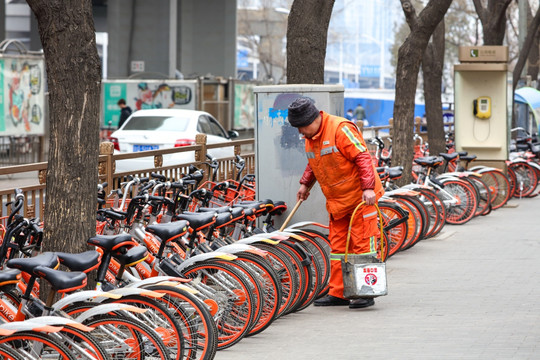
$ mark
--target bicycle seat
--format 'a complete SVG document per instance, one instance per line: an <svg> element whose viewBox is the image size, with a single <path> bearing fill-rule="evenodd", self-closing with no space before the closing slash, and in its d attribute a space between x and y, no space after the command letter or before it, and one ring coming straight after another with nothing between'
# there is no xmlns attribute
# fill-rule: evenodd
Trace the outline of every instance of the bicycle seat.
<svg viewBox="0 0 540 360"><path fill-rule="evenodd" d="M215 227L217 229L227 225L232 222L234 221L233 215L229 212L227 213L225 213L217 214L216 218Z"/></svg>
<svg viewBox="0 0 540 360"><path fill-rule="evenodd" d="M87 285L87 275L83 272L72 272L57 270L44 266L37 266L34 270L34 274L39 277L47 281L51 284L51 287L59 293L71 292L79 289Z"/></svg>
<svg viewBox="0 0 540 360"><path fill-rule="evenodd" d="M181 220L168 223L162 223L154 224L146 226L145 230L150 233L157 235L160 240L167 242L185 234L188 230L187 227L189 224L189 222L185 220Z"/></svg>
<svg viewBox="0 0 540 360"><path fill-rule="evenodd" d="M414 162L420 165L434 168L442 164L443 160L439 157L435 156L430 156L426 157L421 157L414 159Z"/></svg>
<svg viewBox="0 0 540 360"><path fill-rule="evenodd" d="M536 155L539 155L540 153L540 146L539 144L529 143L528 143L530 151Z"/></svg>
<svg viewBox="0 0 540 360"><path fill-rule="evenodd" d="M455 159L459 156L459 154L454 152L455 153L439 153L439 155L443 158L448 161L451 161Z"/></svg>
<svg viewBox="0 0 540 360"><path fill-rule="evenodd" d="M403 173L403 167L401 166L396 166L394 167L388 168L388 174L390 179L396 179L401 177Z"/></svg>
<svg viewBox="0 0 540 360"><path fill-rule="evenodd" d="M468 154L468 152L466 151L460 151L458 152L457 152L460 157L460 158L464 156L467 156Z"/></svg>
<svg viewBox="0 0 540 360"><path fill-rule="evenodd" d="M258 214L263 213L267 210L267 203L259 201L247 201L245 202L243 201L235 205L246 209L250 209L253 210L254 214Z"/></svg>
<svg viewBox="0 0 540 360"><path fill-rule="evenodd" d="M389 173L387 169L382 167L382 170L380 170L381 168L376 168L378 174L380 179L382 180L386 180L389 176Z"/></svg>
<svg viewBox="0 0 540 360"><path fill-rule="evenodd" d="M37 256L29 258L22 258L10 259L6 264L9 268L18 269L24 272L28 273L32 275L35 268L39 266L43 266L51 268L55 268L59 266L60 263L57 255L53 252L46 252Z"/></svg>
<svg viewBox="0 0 540 360"><path fill-rule="evenodd" d="M15 284L19 282L22 277L21 272L20 270L16 269L8 269L0 271L0 287L11 284Z"/></svg>
<svg viewBox="0 0 540 360"><path fill-rule="evenodd" d="M130 234L120 234L118 235L97 235L92 237L87 240L87 243L90 245L96 246L102 249L106 252L111 252L125 246L129 246L131 247L139 244L134 240Z"/></svg>
<svg viewBox="0 0 540 360"><path fill-rule="evenodd" d="M276 201L275 200L273 209L270 212L270 214L275 215L280 215L285 211L287 210L287 206L286 202L282 201Z"/></svg>
<svg viewBox="0 0 540 360"><path fill-rule="evenodd" d="M230 209L234 219L236 220L240 220L241 219L245 216L245 212L244 208L234 206L236 207L234 207Z"/></svg>
<svg viewBox="0 0 540 360"><path fill-rule="evenodd" d="M475 160L478 157L475 155L466 155L464 156L460 156L460 159L468 162Z"/></svg>
<svg viewBox="0 0 540 360"><path fill-rule="evenodd" d="M201 212L214 212L219 214L227 212L230 212L231 208L228 206L221 206L216 208L202 207L198 208L198 211Z"/></svg>
<svg viewBox="0 0 540 360"><path fill-rule="evenodd" d="M187 220L189 223L189 225L193 230L198 231L208 227L213 224L214 224L216 220L216 216L215 212L206 212L208 213L180 214L176 215L174 219L183 220Z"/></svg>
<svg viewBox="0 0 540 360"><path fill-rule="evenodd" d="M91 250L81 253L75 254L60 252L56 253L61 263L67 267L72 271L79 271L87 273L94 269L98 267L100 263L100 254L95 250Z"/></svg>
<svg viewBox="0 0 540 360"><path fill-rule="evenodd" d="M142 245L138 245L131 248L124 254L115 253L113 256L121 265L126 267L133 266L140 262L145 260L148 255L148 251L146 247Z"/></svg>

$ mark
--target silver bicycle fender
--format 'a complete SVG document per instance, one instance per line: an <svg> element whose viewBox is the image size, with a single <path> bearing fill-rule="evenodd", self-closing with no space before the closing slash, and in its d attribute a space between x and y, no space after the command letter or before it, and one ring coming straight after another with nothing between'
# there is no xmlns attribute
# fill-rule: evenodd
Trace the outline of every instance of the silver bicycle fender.
<svg viewBox="0 0 540 360"><path fill-rule="evenodd" d="M296 234L290 232L282 231L274 231L269 235L274 235L283 236L287 238L293 238L300 241L304 241L306 240L302 237Z"/></svg>
<svg viewBox="0 0 540 360"><path fill-rule="evenodd" d="M31 319L29 320L12 322L3 324L0 325L0 336L7 336L20 331L42 331L48 333L57 332L62 330L62 326L54 326L45 322L35 321L37 319Z"/></svg>
<svg viewBox="0 0 540 360"><path fill-rule="evenodd" d="M266 243L271 245L275 245L279 244L280 240L273 240L267 237L248 237L250 238L241 239L236 242L236 243L241 244L245 244L250 245L252 244L261 242Z"/></svg>
<svg viewBox="0 0 540 360"><path fill-rule="evenodd" d="M191 281L187 282L177 281L178 277L162 276L158 276L151 278L145 280L130 284L127 287L143 288L154 285L159 286L168 286L176 288L183 290L192 294L197 294L200 292L189 285ZM152 281L156 279L158 281Z"/></svg>
<svg viewBox="0 0 540 360"><path fill-rule="evenodd" d="M134 282L131 283L126 286L126 288L144 288L145 286L154 285L168 285L172 283L176 284L179 283L178 278L179 277L167 276L154 276L156 277L152 277Z"/></svg>
<svg viewBox="0 0 540 360"><path fill-rule="evenodd" d="M237 254L235 253L246 251L252 251L256 249L255 247L247 244L237 243L233 243L235 244L231 244L223 246L218 249L218 251L233 254Z"/></svg>
<svg viewBox="0 0 540 360"><path fill-rule="evenodd" d="M316 227L318 224L319 223L308 221L302 221L304 222L299 222L291 225L284 230L297 229L303 227L315 225Z"/></svg>
<svg viewBox="0 0 540 360"><path fill-rule="evenodd" d="M78 302L92 301L96 302L96 297L101 299L97 301L101 301L105 299L112 298L117 299L121 297L121 294L114 294L110 292L99 291L95 290L87 290L73 293L61 299L55 303L52 307L55 311L61 310L68 305Z"/></svg>
<svg viewBox="0 0 540 360"><path fill-rule="evenodd" d="M476 166L470 169L469 170L469 171L473 171L481 173L487 171L499 170L500 172L500 169L479 165L480 166Z"/></svg>
<svg viewBox="0 0 540 360"><path fill-rule="evenodd" d="M66 326L72 327L87 332L92 330L92 328L85 325L75 320L58 316L40 316L40 317L28 319L23 322L34 323L40 325L46 325L63 327Z"/></svg>
<svg viewBox="0 0 540 360"><path fill-rule="evenodd" d="M122 287L124 288L119 288L108 291L111 293L121 295L122 297L127 296L134 295L138 295L156 298L160 298L164 296L164 294L156 292L142 288L130 287Z"/></svg>
<svg viewBox="0 0 540 360"><path fill-rule="evenodd" d="M126 311L136 313L143 313L148 310L140 308L127 304L121 303L111 303L107 304L104 304L92 307L82 313L74 319L84 324L84 321L94 316L98 315L107 314L111 312L122 311Z"/></svg>
<svg viewBox="0 0 540 360"><path fill-rule="evenodd" d="M206 260L215 258L227 260L233 260L237 257L234 255L218 251L213 252L200 254L189 258L176 267L177 270L181 272L184 269L192 265Z"/></svg>
<svg viewBox="0 0 540 360"><path fill-rule="evenodd" d="M539 171L540 171L540 164L533 162L528 162L529 165L533 167Z"/></svg>

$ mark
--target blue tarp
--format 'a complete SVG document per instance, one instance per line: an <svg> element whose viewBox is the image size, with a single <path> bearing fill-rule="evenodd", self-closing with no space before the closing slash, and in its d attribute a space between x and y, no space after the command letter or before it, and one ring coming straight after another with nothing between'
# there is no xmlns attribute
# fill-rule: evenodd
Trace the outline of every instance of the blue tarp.
<svg viewBox="0 0 540 360"><path fill-rule="evenodd" d="M515 90L514 101L522 103L527 103L534 109L540 107L540 91L534 88L528 87L523 87Z"/></svg>
<svg viewBox="0 0 540 360"><path fill-rule="evenodd" d="M344 113L346 113L348 109L354 110L357 105L360 104L364 107L366 113L366 117L369 122L369 126L384 126L389 124L389 119L393 117L394 100L373 99L345 97L344 102ZM415 104L414 115L421 117L425 115L425 105L421 104Z"/></svg>
<svg viewBox="0 0 540 360"><path fill-rule="evenodd" d="M529 117L525 112L520 110L519 105L516 109L517 121L517 125L524 128L531 134L538 132L540 127L538 125L540 122L540 91L534 88L528 87L523 87L516 90L514 94L514 101L519 104L527 104L530 112L533 116L535 120L536 124L532 123L532 124L528 121Z"/></svg>

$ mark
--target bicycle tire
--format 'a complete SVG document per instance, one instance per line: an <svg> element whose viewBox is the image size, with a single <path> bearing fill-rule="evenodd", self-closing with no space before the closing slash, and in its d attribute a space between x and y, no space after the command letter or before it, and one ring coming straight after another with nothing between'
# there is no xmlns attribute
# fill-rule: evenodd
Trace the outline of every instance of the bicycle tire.
<svg viewBox="0 0 540 360"><path fill-rule="evenodd" d="M402 207L393 202L381 200L378 205L383 217L383 226L387 226L391 225L392 221L397 222L401 219L405 219L404 222L391 228L387 232L389 239L388 245L389 249L388 253L388 257L390 257L399 251L408 234L408 228L405 217L405 212Z"/></svg>
<svg viewBox="0 0 540 360"><path fill-rule="evenodd" d="M463 181L469 188L474 194L474 198L476 203L476 208L473 217L479 216L480 214L479 210L480 204L480 196L478 187L474 184L472 183L471 179L467 176L459 177L459 179Z"/></svg>
<svg viewBox="0 0 540 360"><path fill-rule="evenodd" d="M540 195L540 164L535 162L532 162L532 161L528 163L535 169L535 171L537 178L537 183L534 190L526 197L532 198L530 197L535 197L539 195Z"/></svg>
<svg viewBox="0 0 540 360"><path fill-rule="evenodd" d="M419 225L418 231L409 240L403 243L401 249L406 250L410 248L424 238L427 228L427 222L428 217L423 207L420 203L414 196L404 195L391 196L396 199L401 203L405 203L408 207L408 211L414 215L408 218L414 218Z"/></svg>
<svg viewBox="0 0 540 360"><path fill-rule="evenodd" d="M299 245L303 247L311 257L314 279L314 286L308 298L297 310L298 311L305 309L316 299L325 286L330 273L330 267L329 252L328 254L320 247L318 242L311 236L304 232L298 232L297 235L301 236L303 240L301 241L296 241Z"/></svg>
<svg viewBox="0 0 540 360"><path fill-rule="evenodd" d="M441 193L446 192L456 200L458 204L451 205L447 210L446 222L455 225L461 225L471 220L475 214L477 206L477 199L474 191L468 183L460 179L447 178L441 180L444 185L444 189L441 189L437 192Z"/></svg>
<svg viewBox="0 0 540 360"><path fill-rule="evenodd" d="M263 331L277 318L281 304L281 286L280 286L277 274L267 261L263 257L256 254L244 252L234 254L237 256L237 260L244 262L255 271L256 271L263 286L264 298L264 306L262 316L246 336L253 336Z"/></svg>
<svg viewBox="0 0 540 360"><path fill-rule="evenodd" d="M417 242L425 238L430 228L431 224L431 220L426 207L423 202L419 201L418 195L414 196L415 195L397 195L400 196L404 196L405 200L410 202L419 210L422 220L422 228L421 235L411 246Z"/></svg>
<svg viewBox="0 0 540 360"><path fill-rule="evenodd" d="M307 281L306 288L306 294L299 302L295 308L294 312L300 311L306 308L313 303L319 291L321 285L322 277L320 264L315 260L310 248L303 244L308 240L301 240L291 237L285 244L291 244L291 250L295 252L300 258L301 264L304 265L304 271L306 274Z"/></svg>
<svg viewBox="0 0 540 360"><path fill-rule="evenodd" d="M406 201L405 199L392 196L389 197L395 200L404 210L410 214L407 220L407 228L408 226L407 236L403 242L401 246L397 251L402 251L408 249L410 244L417 242L422 234L422 217L420 211L412 204Z"/></svg>
<svg viewBox="0 0 540 360"><path fill-rule="evenodd" d="M282 301L281 306L278 312L278 317L282 317L285 313L292 305L299 288L299 284L298 275L295 270L294 266L287 256L279 249L272 245L264 243L255 243L251 245L267 252L269 262L276 272L278 276L282 290Z"/></svg>
<svg viewBox="0 0 540 360"><path fill-rule="evenodd" d="M245 281L248 283L250 292L254 298L254 307L255 311L253 319L251 328L246 335L247 336L250 332L260 320L262 316L265 309L265 300L261 281L258 278L255 272L251 269L244 263L236 259L230 260L215 259L213 261L227 265L237 269L239 273L243 276Z"/></svg>
<svg viewBox="0 0 540 360"><path fill-rule="evenodd" d="M511 191L511 187L509 179L501 170L492 168L481 168L477 170L482 176L482 180L487 184L490 191L491 197L491 202L492 210L498 209L506 204L510 198Z"/></svg>
<svg viewBox="0 0 540 360"><path fill-rule="evenodd" d="M516 188L516 176L514 172L511 168L507 167L507 170L506 175L508 179L509 183L509 198L515 197L514 196Z"/></svg>
<svg viewBox="0 0 540 360"><path fill-rule="evenodd" d="M18 354L15 350L1 343L0 348L0 359L7 360L26 360L22 356Z"/></svg>
<svg viewBox="0 0 540 360"><path fill-rule="evenodd" d="M31 331L20 331L22 332L17 332L11 335L0 337L0 343L15 350L26 359L40 359L44 356L44 352L51 356L60 356L59 359L68 360L76 360L76 358L65 345L55 339L53 339L48 335L43 333ZM44 346L39 354L32 353L37 349L28 343L34 343L40 343Z"/></svg>
<svg viewBox="0 0 540 360"><path fill-rule="evenodd" d="M432 237L440 222L440 211L435 199L430 195L428 191L422 188L417 188L413 190L419 193L417 199L424 207L429 218L429 225L424 235L424 239Z"/></svg>
<svg viewBox="0 0 540 360"><path fill-rule="evenodd" d="M109 353L114 353L118 347L122 345L117 339L122 339L124 344L130 348L129 353L125 354L124 350L120 350L120 356L128 356L131 358L134 356L139 359L157 356L162 359L171 359L169 351L159 336L154 330L137 319L121 315L98 315L84 321L85 325L94 327L93 334L106 348ZM114 334L114 338L111 334Z"/></svg>
<svg viewBox="0 0 540 360"><path fill-rule="evenodd" d="M59 333L53 333L49 335L61 342L73 353L80 355L75 355L77 359L108 360L110 359L106 351L102 346L91 334L91 332L86 332L66 325Z"/></svg>
<svg viewBox="0 0 540 360"><path fill-rule="evenodd" d="M182 326L182 331L184 338L185 350L185 359L192 360L212 360L215 356L217 349L217 327L207 304L188 291L178 287L165 285L148 285L143 288L165 294L161 299L168 304L168 308L177 316Z"/></svg>
<svg viewBox="0 0 540 360"><path fill-rule="evenodd" d="M422 188L425 195L431 198L436 207L438 211L438 217L436 221L436 225L431 234L430 233L430 237L434 237L440 233L444 227L446 223L446 208L444 202L433 188Z"/></svg>
<svg viewBox="0 0 540 360"><path fill-rule="evenodd" d="M296 299L291 308L286 314L298 311L299 307L307 301L314 287L314 280L312 262L309 258L305 259L302 254L299 253L298 249L294 248L288 240L279 243L277 247L284 251L292 259L298 273L300 281L300 288L297 299Z"/></svg>
<svg viewBox="0 0 540 360"><path fill-rule="evenodd" d="M512 169L516 177L516 188L513 196L517 198L528 197L535 189L538 183L538 179L536 174L536 170L529 164L526 162L519 161L521 162L514 162L509 164L508 168Z"/></svg>
<svg viewBox="0 0 540 360"><path fill-rule="evenodd" d="M249 290L249 285L238 270L226 264L220 263L210 260L205 260L192 265L182 270L182 273L189 278L198 279L190 285L198 290L205 296L212 296L212 299L218 303L219 309L218 311L219 315L215 316L216 323L218 330L218 350L227 348L237 343L251 330L256 310L254 297Z"/></svg>
<svg viewBox="0 0 540 360"><path fill-rule="evenodd" d="M305 238L313 244L318 250L313 252L315 258L320 257L320 261L323 266L324 270L320 272L323 276L321 281L321 285L317 295L316 294L316 299L322 296L326 295L329 289L330 269L330 259L331 247L330 242L328 238L328 234L322 232L311 228L299 230Z"/></svg>
<svg viewBox="0 0 540 360"><path fill-rule="evenodd" d="M492 209L491 202L491 194L488 186L480 177L472 176L468 180L476 187L479 203L477 209L476 216L480 215L484 216L490 213Z"/></svg>
<svg viewBox="0 0 540 360"><path fill-rule="evenodd" d="M123 303L147 310L145 313L134 315L141 321L152 328L159 336L163 340L164 344L172 355L171 359L180 360L184 358L184 339L181 326L177 319L173 316L159 299L154 299L149 297L137 295L124 296L118 299L110 299L103 302L106 303Z"/></svg>

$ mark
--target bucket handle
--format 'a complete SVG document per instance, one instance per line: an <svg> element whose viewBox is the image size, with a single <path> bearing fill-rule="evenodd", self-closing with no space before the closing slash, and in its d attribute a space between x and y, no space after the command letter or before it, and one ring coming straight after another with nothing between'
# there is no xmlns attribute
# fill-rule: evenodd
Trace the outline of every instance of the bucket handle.
<svg viewBox="0 0 540 360"><path fill-rule="evenodd" d="M344 257L344 261L347 262L348 254L348 248L350 240L352 224L353 224L354 217L358 209L362 207L365 203L365 201L361 201L356 207L352 214L350 219L347 237L346 246ZM374 204L377 211L379 220L380 238L381 236L380 257L381 261L386 261L383 257L384 251L383 253L384 245L384 236L382 220L382 215L377 203Z"/></svg>

